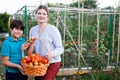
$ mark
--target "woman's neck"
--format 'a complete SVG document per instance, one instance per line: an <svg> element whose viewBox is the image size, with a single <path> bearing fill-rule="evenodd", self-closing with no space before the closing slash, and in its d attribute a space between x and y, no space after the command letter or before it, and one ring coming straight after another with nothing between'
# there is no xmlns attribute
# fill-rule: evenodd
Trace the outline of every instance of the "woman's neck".
<svg viewBox="0 0 120 80"><path fill-rule="evenodd" d="M48 24L49 23L45 23L43 24L39 24L39 33L41 36L47 26Z"/></svg>
<svg viewBox="0 0 120 80"><path fill-rule="evenodd" d="M39 24L40 29L45 29L47 27L48 23L43 23Z"/></svg>

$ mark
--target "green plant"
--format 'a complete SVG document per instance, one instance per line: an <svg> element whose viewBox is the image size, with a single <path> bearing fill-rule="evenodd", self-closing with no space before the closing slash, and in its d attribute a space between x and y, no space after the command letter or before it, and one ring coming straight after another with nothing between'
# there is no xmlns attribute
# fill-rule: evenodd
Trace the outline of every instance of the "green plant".
<svg viewBox="0 0 120 80"><path fill-rule="evenodd" d="M116 66L114 69L114 73L116 73L114 75L117 80L120 80L120 66Z"/></svg>
<svg viewBox="0 0 120 80"><path fill-rule="evenodd" d="M97 72L101 72L105 67L106 69L107 63L108 62L106 62L104 57L100 55L94 55L90 57L89 60L89 64L91 65L93 73L94 71Z"/></svg>

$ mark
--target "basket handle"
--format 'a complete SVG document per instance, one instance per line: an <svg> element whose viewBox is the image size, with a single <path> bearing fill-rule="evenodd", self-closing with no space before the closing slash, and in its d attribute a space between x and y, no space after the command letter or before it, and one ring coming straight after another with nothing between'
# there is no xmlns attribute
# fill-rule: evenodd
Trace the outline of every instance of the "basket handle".
<svg viewBox="0 0 120 80"><path fill-rule="evenodd" d="M45 43L46 42L39 38L35 38L40 41L45 45L48 52L50 52L48 48L48 45ZM24 57L24 50L22 50L22 57Z"/></svg>
<svg viewBox="0 0 120 80"><path fill-rule="evenodd" d="M48 48L48 46L46 42L39 38L36 39L40 41L46 46L47 51L50 52Z"/></svg>
<svg viewBox="0 0 120 80"><path fill-rule="evenodd" d="M22 59L24 56L24 50L22 50Z"/></svg>

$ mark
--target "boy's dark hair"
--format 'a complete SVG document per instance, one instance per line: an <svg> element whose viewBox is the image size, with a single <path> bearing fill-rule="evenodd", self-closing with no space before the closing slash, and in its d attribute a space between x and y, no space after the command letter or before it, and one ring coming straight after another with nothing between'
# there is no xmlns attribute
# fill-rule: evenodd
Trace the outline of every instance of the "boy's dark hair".
<svg viewBox="0 0 120 80"><path fill-rule="evenodd" d="M22 21L20 20L15 20L17 19L13 20L12 21L10 25L10 29L17 28L15 29L19 29L23 31L24 29L24 25Z"/></svg>

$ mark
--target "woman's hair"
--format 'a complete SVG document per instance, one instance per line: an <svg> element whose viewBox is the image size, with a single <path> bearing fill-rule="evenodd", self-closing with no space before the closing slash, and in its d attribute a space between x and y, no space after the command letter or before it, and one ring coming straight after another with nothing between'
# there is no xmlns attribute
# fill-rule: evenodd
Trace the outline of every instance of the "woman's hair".
<svg viewBox="0 0 120 80"><path fill-rule="evenodd" d="M39 9L44 9L47 13L47 15L49 15L49 11L47 6L42 5L38 6L38 7L35 12L35 15L37 13Z"/></svg>
<svg viewBox="0 0 120 80"><path fill-rule="evenodd" d="M12 20L10 25L10 29L14 29L13 28L19 29L23 31L24 29L24 25L22 21L20 20L18 20L14 19L16 20Z"/></svg>

